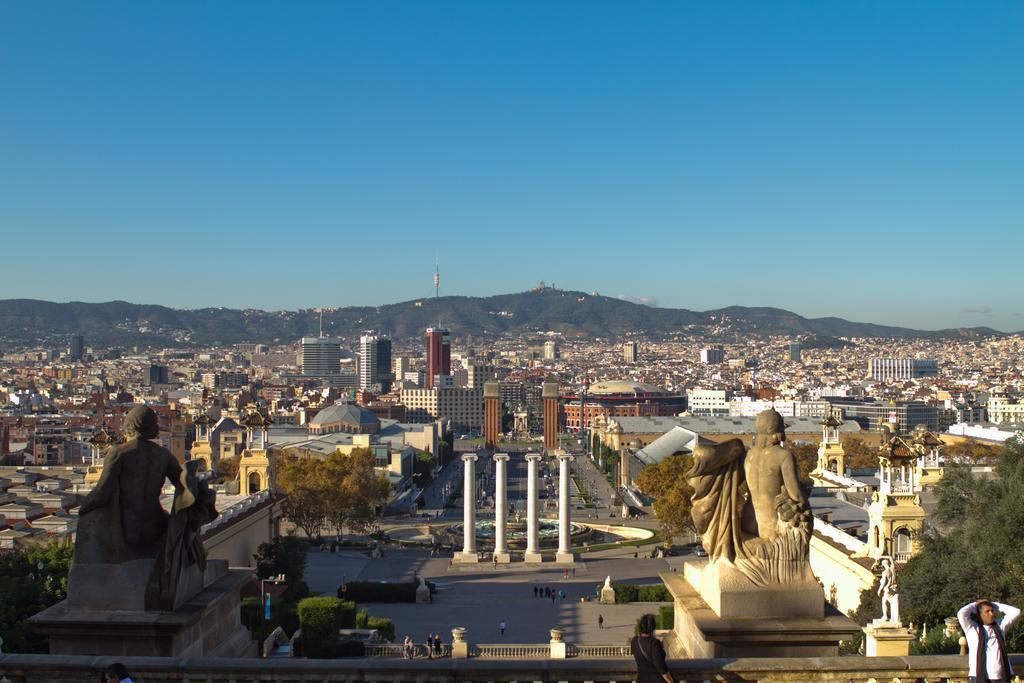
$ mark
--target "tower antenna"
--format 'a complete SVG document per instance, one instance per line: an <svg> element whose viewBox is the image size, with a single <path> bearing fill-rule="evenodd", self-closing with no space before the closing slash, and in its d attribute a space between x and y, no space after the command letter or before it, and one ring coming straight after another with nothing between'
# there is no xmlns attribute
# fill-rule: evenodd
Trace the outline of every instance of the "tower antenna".
<svg viewBox="0 0 1024 683"><path fill-rule="evenodd" d="M433 282L435 289L435 298L439 298L439 286L440 282L439 263L439 256L436 256L435 263L435 272L433 278Z"/></svg>
<svg viewBox="0 0 1024 683"><path fill-rule="evenodd" d="M323 333L323 311L322 306L319 310L319 338L323 338L324 334Z"/></svg>

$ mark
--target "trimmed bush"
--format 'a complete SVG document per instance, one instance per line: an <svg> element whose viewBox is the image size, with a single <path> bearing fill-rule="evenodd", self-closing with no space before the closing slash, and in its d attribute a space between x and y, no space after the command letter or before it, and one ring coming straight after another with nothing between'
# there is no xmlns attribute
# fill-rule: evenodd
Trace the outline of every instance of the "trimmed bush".
<svg viewBox="0 0 1024 683"><path fill-rule="evenodd" d="M612 586L615 592L616 599L616 603L647 602L670 602L674 600L667 588L662 584L641 585L633 584L617 583L613 582Z"/></svg>
<svg viewBox="0 0 1024 683"><path fill-rule="evenodd" d="M367 622L367 628L376 629L383 638L390 642L395 642L395 630L394 625L391 619L383 617L379 617L369 616Z"/></svg>
<svg viewBox="0 0 1024 683"><path fill-rule="evenodd" d="M674 605L669 605L665 606L661 606L656 617L657 629L673 629L674 625Z"/></svg>
<svg viewBox="0 0 1024 683"><path fill-rule="evenodd" d="M339 585L337 596L349 600L359 603L414 603L416 598L416 590L420 584L416 579L410 582L396 583L386 583L371 581L356 581L347 583L345 592Z"/></svg>
<svg viewBox="0 0 1024 683"><path fill-rule="evenodd" d="M308 658L330 658L336 655L338 632L339 628L352 628L355 624L355 603L332 597L313 597L304 599L298 603L299 622L302 629L303 651Z"/></svg>

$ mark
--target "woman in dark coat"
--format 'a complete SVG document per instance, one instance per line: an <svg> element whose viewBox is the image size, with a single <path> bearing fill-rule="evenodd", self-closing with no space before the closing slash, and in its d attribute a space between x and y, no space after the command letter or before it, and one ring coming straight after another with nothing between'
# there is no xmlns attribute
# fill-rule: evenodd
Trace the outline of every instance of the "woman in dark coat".
<svg viewBox="0 0 1024 683"><path fill-rule="evenodd" d="M672 675L667 668L664 648L660 640L654 637L655 619L652 614L645 614L638 620L638 627L639 635L633 637L630 643L631 652L635 660L637 667L636 683L675 683Z"/></svg>

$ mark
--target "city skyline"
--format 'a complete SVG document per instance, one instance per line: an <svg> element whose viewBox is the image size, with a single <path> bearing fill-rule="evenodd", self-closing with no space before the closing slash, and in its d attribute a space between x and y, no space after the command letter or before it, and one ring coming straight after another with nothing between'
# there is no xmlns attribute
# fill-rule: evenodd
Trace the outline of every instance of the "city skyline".
<svg viewBox="0 0 1024 683"><path fill-rule="evenodd" d="M561 287L700 312L732 305L780 307L810 318L827 316L921 329L987 326L1006 332L1024 329L1014 257L1024 245L1018 189L1024 174L1020 120L1022 55L1014 48L1024 9L1015 3L765 7L745 5L543 6L448 4L342 4L281 8L237 3L153 7L57 3L0 7L0 83L13 105L0 110L0 222L9 252L3 298L151 302L178 308L220 306L269 310L383 304L432 296L435 257L440 257L441 294L480 296L527 290L543 279ZM250 276L233 277L227 264L244 264Z"/></svg>

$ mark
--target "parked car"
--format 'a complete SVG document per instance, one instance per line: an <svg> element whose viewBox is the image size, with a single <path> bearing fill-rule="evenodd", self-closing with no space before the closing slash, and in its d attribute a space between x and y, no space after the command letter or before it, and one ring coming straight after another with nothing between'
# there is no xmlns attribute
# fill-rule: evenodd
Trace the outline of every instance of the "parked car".
<svg viewBox="0 0 1024 683"><path fill-rule="evenodd" d="M694 550L694 554L699 557L707 557L708 553L707 552L702 545L698 545Z"/></svg>

